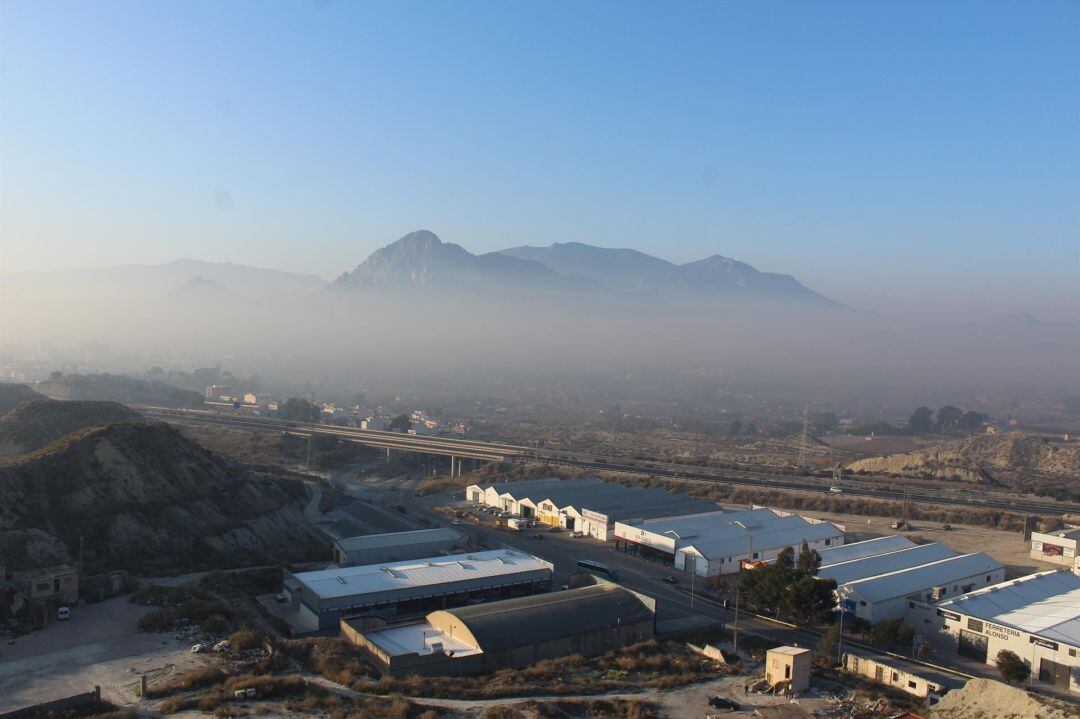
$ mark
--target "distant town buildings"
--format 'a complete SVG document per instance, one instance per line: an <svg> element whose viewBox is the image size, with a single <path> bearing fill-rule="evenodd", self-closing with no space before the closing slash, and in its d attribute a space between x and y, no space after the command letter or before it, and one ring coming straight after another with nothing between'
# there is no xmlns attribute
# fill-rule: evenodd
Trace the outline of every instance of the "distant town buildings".
<svg viewBox="0 0 1080 719"><path fill-rule="evenodd" d="M1034 559L1073 568L1077 566L1078 553L1077 551L1080 540L1080 528L1072 527L1052 532L1031 532L1030 556Z"/></svg>

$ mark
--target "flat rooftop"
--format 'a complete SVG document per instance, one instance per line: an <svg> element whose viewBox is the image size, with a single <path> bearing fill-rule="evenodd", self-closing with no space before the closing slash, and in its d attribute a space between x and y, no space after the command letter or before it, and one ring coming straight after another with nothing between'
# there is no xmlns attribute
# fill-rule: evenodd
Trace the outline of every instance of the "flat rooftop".
<svg viewBox="0 0 1080 719"><path fill-rule="evenodd" d="M1066 643L1080 648L1080 577L1065 570L1037 573L991 586L939 603L939 607Z"/></svg>
<svg viewBox="0 0 1080 719"><path fill-rule="evenodd" d="M462 533L451 528L437 528L356 536L337 540L336 544L346 551L404 546L434 542L452 542L465 538Z"/></svg>
<svg viewBox="0 0 1080 719"><path fill-rule="evenodd" d="M423 622L388 628L363 634L363 636L391 656L399 656L413 654L425 655L436 653L432 646L439 645L439 651L449 652L456 656L465 656L482 653L481 649L451 636L436 628L428 622Z"/></svg>
<svg viewBox="0 0 1080 719"><path fill-rule="evenodd" d="M520 551L501 549L472 553L350 567L345 567L295 574L295 578L304 586L324 599L459 582L482 578L513 575L531 571L552 570L552 565L544 560Z"/></svg>

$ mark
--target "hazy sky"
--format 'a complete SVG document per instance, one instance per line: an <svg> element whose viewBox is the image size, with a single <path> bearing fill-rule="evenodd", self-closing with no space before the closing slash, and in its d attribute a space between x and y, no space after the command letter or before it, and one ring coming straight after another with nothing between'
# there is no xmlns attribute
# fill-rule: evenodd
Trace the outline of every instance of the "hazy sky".
<svg viewBox="0 0 1080 719"><path fill-rule="evenodd" d="M0 270L6 272L198 257L335 276L410 229L427 228L474 251L569 240L637 248L678 262L723 253L767 270L790 273L828 296L872 310L978 316L1030 310L1060 320L1080 309L1080 2L631 3L627 2L67 2L0 0Z"/></svg>

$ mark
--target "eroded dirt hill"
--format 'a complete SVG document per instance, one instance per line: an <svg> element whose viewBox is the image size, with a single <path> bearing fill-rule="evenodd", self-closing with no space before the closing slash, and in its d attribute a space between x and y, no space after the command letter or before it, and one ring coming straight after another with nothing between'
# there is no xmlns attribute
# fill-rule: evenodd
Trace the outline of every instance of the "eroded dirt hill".
<svg viewBox="0 0 1080 719"><path fill-rule="evenodd" d="M142 422L143 416L120 403L99 401L59 401L42 399L25 403L0 418L0 455L19 455L36 450L74 432L96 426L129 422Z"/></svg>
<svg viewBox="0 0 1080 719"><path fill-rule="evenodd" d="M81 539L87 569L123 568L143 572L160 572L287 561L304 558L316 547L319 540L303 517L304 487L300 481L257 473L216 456L168 426L157 422L96 427L78 432L0 467L0 547L13 569L33 561L70 561L78 556Z"/></svg>
<svg viewBox="0 0 1080 719"><path fill-rule="evenodd" d="M1058 445L1021 432L1013 432L1002 435L981 435L933 446L918 451L859 460L848 465L850 471L909 477L933 477L941 479L995 484L1014 489L1067 499L1080 499L1080 447Z"/></svg>

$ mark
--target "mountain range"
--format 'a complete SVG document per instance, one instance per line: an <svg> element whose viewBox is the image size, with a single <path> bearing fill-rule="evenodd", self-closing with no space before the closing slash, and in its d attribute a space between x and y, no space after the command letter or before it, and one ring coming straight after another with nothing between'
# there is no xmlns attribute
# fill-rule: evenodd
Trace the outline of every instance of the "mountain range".
<svg viewBox="0 0 1080 719"><path fill-rule="evenodd" d="M2 277L4 302L117 301L152 300L183 302L294 299L314 296L329 287L335 290L475 293L516 292L533 296L567 294L678 300L737 299L794 303L820 308L833 308L842 306L808 288L789 275L761 272L745 263L719 255L680 265L631 249L604 248L576 242L555 243L546 247L523 246L476 255L459 245L442 241L434 232L419 229L372 253L352 271L345 272L329 285L319 277L234 264L185 259L158 265L133 265L12 274Z"/></svg>
<svg viewBox="0 0 1080 719"><path fill-rule="evenodd" d="M761 272L747 264L718 255L680 265L630 249L610 249L579 243L556 243L546 247L522 246L476 256L457 244L442 242L433 232L422 230L411 233L372 254L353 271L342 274L332 285L337 289L395 290L449 289L467 287L473 292L500 289L534 292L659 296L671 299L738 299L789 302L818 307L842 307L833 301L802 285L793 276Z"/></svg>

